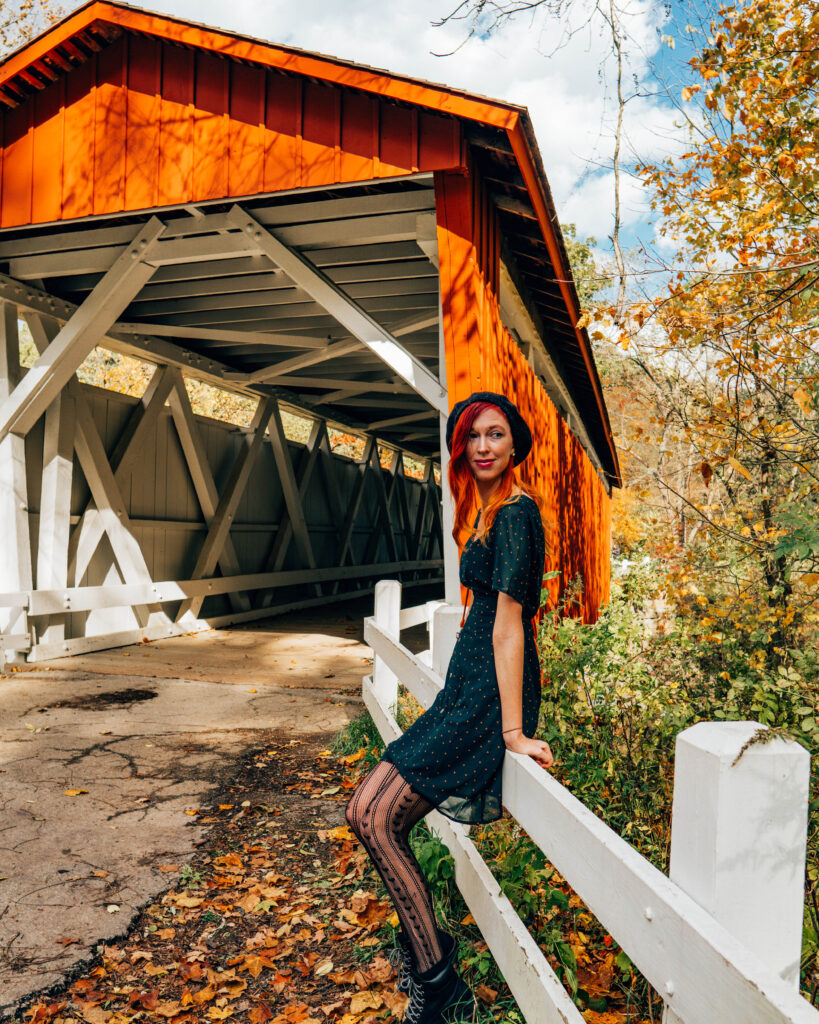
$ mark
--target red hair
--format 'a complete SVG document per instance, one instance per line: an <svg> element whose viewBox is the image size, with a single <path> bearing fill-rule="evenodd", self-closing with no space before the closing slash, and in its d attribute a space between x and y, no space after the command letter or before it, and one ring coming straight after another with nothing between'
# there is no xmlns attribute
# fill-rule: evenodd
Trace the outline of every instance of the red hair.
<svg viewBox="0 0 819 1024"><path fill-rule="evenodd" d="M507 417L498 406L487 401L476 401L467 406L457 420L453 432L448 473L449 487L455 503L454 527L451 534L460 547L459 538L464 531L472 532L475 515L481 504L474 475L465 456L470 433L475 419L484 411L491 409L501 413L508 422ZM498 511L502 505L516 501L518 496L511 494L515 485L536 502L543 523L547 547L547 554L551 554L550 536L552 524L545 510L545 499L533 488L520 478L511 458L487 504L481 529L475 537L483 543Z"/></svg>

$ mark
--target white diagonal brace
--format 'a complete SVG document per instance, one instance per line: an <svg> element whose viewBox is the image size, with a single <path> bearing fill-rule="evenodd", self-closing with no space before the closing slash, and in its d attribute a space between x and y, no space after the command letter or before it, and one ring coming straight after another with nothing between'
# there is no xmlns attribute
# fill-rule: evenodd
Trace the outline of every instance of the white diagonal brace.
<svg viewBox="0 0 819 1024"><path fill-rule="evenodd" d="M131 532L127 511L96 426L79 390L79 383L71 378L66 385L66 397L73 397L75 425L74 446L97 509L87 511L99 524L100 532L107 532L116 561L125 582L151 583L151 576L137 541ZM31 314L26 317L35 345L40 352L44 351L57 330L55 322L47 317ZM140 625L166 625L171 622L160 608L150 608L147 616L144 607L132 609ZM69 546L69 573L72 568L73 536Z"/></svg>
<svg viewBox="0 0 819 1024"><path fill-rule="evenodd" d="M135 333L119 332L120 323L115 323L101 340L104 345L112 350L152 362L178 366L185 372L194 371L199 378L217 386L223 386L225 371L230 369L218 359L194 353L167 340L156 333L153 326L140 325L141 330ZM35 313L65 324L80 307L29 283L25 284L0 272L0 299L14 304L24 316ZM312 339L311 347L326 344L327 338ZM248 340L263 342L264 335L251 335Z"/></svg>
<svg viewBox="0 0 819 1024"><path fill-rule="evenodd" d="M144 431L155 422L167 395L169 385L162 370L157 368L139 405L132 415L107 463L117 485L124 479L138 452L138 442L144 435ZM69 540L67 564L68 577L78 582L84 577L90 562L106 529L105 518L95 503L94 492ZM26 311L24 317L38 352L43 353L55 338L60 327L54 318ZM48 433L48 419L59 406L64 395L84 404L78 381L71 378L65 389L49 407L46 414L46 430ZM43 512L47 517L52 514L47 506L43 506ZM93 441L91 451L98 447Z"/></svg>
<svg viewBox="0 0 819 1024"><path fill-rule="evenodd" d="M339 543L334 563L339 567L344 566L347 554L351 547L352 535L356 518L358 514L366 483L373 447L376 443L374 435L367 435L363 456L356 466L358 472L348 504L345 519L339 534ZM333 586L332 595L337 592L340 580L336 580ZM356 564L351 551L351 564Z"/></svg>
<svg viewBox="0 0 819 1024"><path fill-rule="evenodd" d="M434 479L433 474L432 460L425 460L425 464L420 491L413 537L413 543L410 558L414 560L422 560L421 547L429 502L430 490L430 480Z"/></svg>
<svg viewBox="0 0 819 1024"><path fill-rule="evenodd" d="M153 217L137 231L132 242L95 287L26 374L0 408L0 440L10 432L25 435L72 376L83 361L154 272L154 268L143 261L164 229L164 225L157 217Z"/></svg>
<svg viewBox="0 0 819 1024"><path fill-rule="evenodd" d="M195 489L205 523L210 527L219 503L219 496L210 467L205 456L205 448L193 412L182 374L177 368L168 368L171 385L169 400L171 412L187 466ZM240 566L231 537L227 534L218 561L224 576L240 575ZM249 611L250 605L246 594L229 594L229 599L234 610Z"/></svg>
<svg viewBox="0 0 819 1024"><path fill-rule="evenodd" d="M152 583L151 575L137 540L133 534L127 510L87 403L78 400L75 404L76 425L75 446L81 466L102 522L103 529L107 532L115 558L125 583ZM147 622L140 621L140 625L171 624L163 610L151 610ZM133 608L138 620L144 619L144 613L141 609Z"/></svg>
<svg viewBox="0 0 819 1024"><path fill-rule="evenodd" d="M155 424L167 398L172 385L172 380L166 367L157 367L139 403L134 409L110 457L110 464L118 486L125 480L141 450L141 443ZM98 512L90 500L72 536L69 563L69 576L76 580L82 579L105 530Z"/></svg>
<svg viewBox="0 0 819 1024"><path fill-rule="evenodd" d="M309 478L305 472L301 487L296 479L278 405L274 403L270 426L268 432L279 475L279 479L288 515L287 527L281 525L279 534L282 538L281 552L283 557L289 535L286 528L291 529L302 564L309 568L315 568L315 561L304 512L304 499L306 495L306 485ZM314 588L317 597L321 595L321 587L315 583Z"/></svg>
<svg viewBox="0 0 819 1024"><path fill-rule="evenodd" d="M443 542L440 505L438 488L435 482L432 462L430 460L425 475L425 483L427 491L428 503L431 507L432 515L429 534L424 554L425 560L430 558L435 537L438 537L440 548L443 552Z"/></svg>
<svg viewBox="0 0 819 1024"><path fill-rule="evenodd" d="M315 419L298 469L297 479L299 498L302 507L315 468L322 453L322 446L325 440L329 447L324 420ZM280 570L287 552L290 540L293 535L293 525L289 515L286 519L281 515L278 529L269 552L263 564L262 572L274 572ZM266 607L271 605L276 590L269 590L259 595L258 607ZM330 520L337 522L334 513ZM328 496L327 488L323 493ZM290 448L284 448L289 453Z"/></svg>
<svg viewBox="0 0 819 1024"><path fill-rule="evenodd" d="M243 436L243 444L230 473L195 566L191 578L198 579L211 575L220 557L238 505L242 497L263 441L268 423L276 405L275 399L267 398L260 401L249 432ZM177 614L177 621L185 621L198 616L204 597L200 596L182 603Z"/></svg>
<svg viewBox="0 0 819 1024"><path fill-rule="evenodd" d="M284 243L250 215L240 205L235 205L227 216L256 243L260 251L285 272L294 283L305 290L320 305L404 379L435 408L446 415L449 411L448 395L438 380L424 364L403 347L397 339L382 327L325 275L306 259Z"/></svg>
<svg viewBox="0 0 819 1024"><path fill-rule="evenodd" d="M377 523L380 523L380 528L374 529L365 552L364 561L368 562L374 560L378 542L378 534L383 533L386 539L388 554L388 561L397 561L394 531L390 513L390 507L383 476L377 441L371 456L370 463L375 481L376 491Z"/></svg>

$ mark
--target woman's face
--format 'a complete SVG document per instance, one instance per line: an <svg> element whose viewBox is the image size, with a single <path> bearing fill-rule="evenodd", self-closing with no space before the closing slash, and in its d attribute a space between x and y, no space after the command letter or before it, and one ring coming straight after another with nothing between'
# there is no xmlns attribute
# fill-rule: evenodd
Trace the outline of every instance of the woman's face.
<svg viewBox="0 0 819 1024"><path fill-rule="evenodd" d="M473 422L467 443L466 454L470 467L477 481L487 483L499 477L504 472L511 457L513 446L513 440L508 421L502 412L491 409L487 409L480 413Z"/></svg>

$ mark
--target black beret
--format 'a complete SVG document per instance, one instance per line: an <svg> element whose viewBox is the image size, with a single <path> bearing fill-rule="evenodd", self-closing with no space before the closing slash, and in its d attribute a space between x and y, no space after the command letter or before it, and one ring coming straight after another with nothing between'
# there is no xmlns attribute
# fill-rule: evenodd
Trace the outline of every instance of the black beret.
<svg viewBox="0 0 819 1024"><path fill-rule="evenodd" d="M515 454L512 464L516 466L530 453L532 446L532 435L529 427L520 414L515 404L502 394L490 392L476 392L455 405L449 415L446 428L446 441L448 450L451 454L452 438L455 426L461 414L467 406L476 402L489 402L499 407L509 421L512 434Z"/></svg>

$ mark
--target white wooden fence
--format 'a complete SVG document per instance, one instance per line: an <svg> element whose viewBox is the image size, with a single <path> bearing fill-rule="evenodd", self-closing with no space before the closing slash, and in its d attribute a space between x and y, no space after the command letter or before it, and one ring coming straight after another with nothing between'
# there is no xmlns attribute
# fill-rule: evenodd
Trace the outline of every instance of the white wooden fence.
<svg viewBox="0 0 819 1024"><path fill-rule="evenodd" d="M506 752L502 779L503 803L665 1001L664 1024L819 1024L819 1013L799 993L809 781L809 753L799 744L781 739L750 745L734 763L747 740L763 727L754 722L700 723L678 734L676 745L670 878L658 870L529 757ZM518 1004L529 1024L582 1024L581 1015L469 838L470 827L432 811L426 820L454 857L456 882ZM401 734L394 716L400 680L425 708L443 685L461 610L440 601L401 610L401 583L384 579L376 584L374 615L364 620L364 636L374 653L373 673L362 682L365 704L386 743ZM401 645L400 630L427 622L431 648L417 656Z"/></svg>

